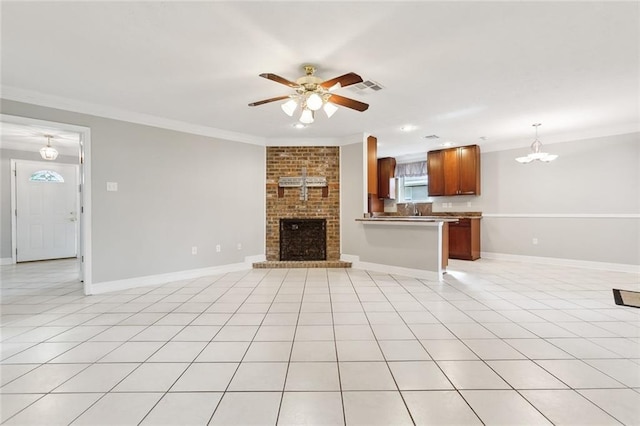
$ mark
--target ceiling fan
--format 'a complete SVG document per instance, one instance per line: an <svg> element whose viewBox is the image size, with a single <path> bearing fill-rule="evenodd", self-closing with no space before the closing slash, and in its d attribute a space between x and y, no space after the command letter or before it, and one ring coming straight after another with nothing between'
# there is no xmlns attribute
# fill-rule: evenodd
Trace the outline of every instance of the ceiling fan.
<svg viewBox="0 0 640 426"><path fill-rule="evenodd" d="M316 70L314 66L304 65L305 75L293 82L275 74L267 73L260 74L260 76L295 89L295 93L262 100L247 104L251 106L257 106L272 102L288 99L289 100L280 106L287 115L292 116L299 105L301 109L300 123L309 124L314 121L315 112L322 108L329 118L337 111L337 104L361 112L368 109L369 105L365 103L333 93L337 89L362 82L362 77L352 72L324 81L314 75Z"/></svg>

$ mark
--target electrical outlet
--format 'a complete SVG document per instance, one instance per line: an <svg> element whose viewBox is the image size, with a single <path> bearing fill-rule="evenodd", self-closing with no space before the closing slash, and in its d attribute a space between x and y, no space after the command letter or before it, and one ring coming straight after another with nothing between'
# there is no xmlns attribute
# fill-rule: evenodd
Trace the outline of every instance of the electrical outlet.
<svg viewBox="0 0 640 426"><path fill-rule="evenodd" d="M221 245L219 244L217 245L216 246L216 252L221 252Z"/></svg>
<svg viewBox="0 0 640 426"><path fill-rule="evenodd" d="M535 245L539 244L538 243L538 238L534 237L532 240L532 244Z"/></svg>
<svg viewBox="0 0 640 426"><path fill-rule="evenodd" d="M472 202L470 201L467 202L467 207L471 207L472 206Z"/></svg>
<svg viewBox="0 0 640 426"><path fill-rule="evenodd" d="M114 192L118 191L118 183L116 182L107 182L106 187L108 192Z"/></svg>
<svg viewBox="0 0 640 426"><path fill-rule="evenodd" d="M242 250L242 245L243 244L239 243L237 245L237 250Z"/></svg>
<svg viewBox="0 0 640 426"><path fill-rule="evenodd" d="M192 247L191 251L192 255L196 255L197 254L197 250L198 250L197 246L192 246Z"/></svg>

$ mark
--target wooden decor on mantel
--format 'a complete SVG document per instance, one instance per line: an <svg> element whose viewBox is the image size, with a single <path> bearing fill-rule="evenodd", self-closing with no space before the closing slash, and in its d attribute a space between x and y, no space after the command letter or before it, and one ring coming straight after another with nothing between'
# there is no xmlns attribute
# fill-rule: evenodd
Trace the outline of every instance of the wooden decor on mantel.
<svg viewBox="0 0 640 426"><path fill-rule="evenodd" d="M302 167L302 176L296 177L280 177L278 183L278 197L280 198L284 197L284 188L293 187L300 187L300 200L304 201L308 201L308 188L313 187L322 187L322 198L328 198L328 187L326 177L313 177L307 176L307 172L306 167Z"/></svg>

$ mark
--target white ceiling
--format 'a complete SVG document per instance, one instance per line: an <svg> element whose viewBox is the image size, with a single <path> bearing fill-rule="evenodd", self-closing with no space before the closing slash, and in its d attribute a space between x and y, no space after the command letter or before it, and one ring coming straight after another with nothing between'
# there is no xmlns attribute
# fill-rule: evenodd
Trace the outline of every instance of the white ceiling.
<svg viewBox="0 0 640 426"><path fill-rule="evenodd" d="M23 124L4 121L0 125L0 147L4 149L9 149L27 151L37 151L48 143L45 135L51 136L51 144L60 154L71 155L78 155L79 151L80 135L75 132L66 130L59 127L47 126L32 124Z"/></svg>
<svg viewBox="0 0 640 426"><path fill-rule="evenodd" d="M386 2L374 1L220 2L2 2L1 26L2 97L121 117L143 118L206 130L225 132L235 139L271 144L311 141L335 143L365 132L378 136L380 155L408 156L435 148L447 140L460 144L478 143L486 150L529 145L535 133L531 125L540 121L540 139L544 143L638 131L640 127L640 2ZM297 117L287 117L275 103L249 108L249 102L291 93L287 87L257 76L266 71L293 80L302 75L302 64L316 64L318 76L327 79L352 71L385 87L382 91L359 94L346 87L336 93L369 103L371 108L362 114L342 107L330 120L323 116L305 130L291 128ZM409 123L418 129L405 133L399 129ZM434 133L441 138L434 141L423 138Z"/></svg>

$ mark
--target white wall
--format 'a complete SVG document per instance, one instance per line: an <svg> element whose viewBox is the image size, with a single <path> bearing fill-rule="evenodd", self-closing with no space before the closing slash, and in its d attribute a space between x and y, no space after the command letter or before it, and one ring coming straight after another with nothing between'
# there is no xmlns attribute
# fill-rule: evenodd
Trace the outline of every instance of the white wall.
<svg viewBox="0 0 640 426"><path fill-rule="evenodd" d="M341 197L340 201L341 213L341 254L348 255L358 255L360 249L366 242L362 229L362 225L355 222L355 219L363 217L364 178L364 161L365 155L363 151L363 142L341 146L340 151L340 174L341 180L340 185Z"/></svg>
<svg viewBox="0 0 640 426"><path fill-rule="evenodd" d="M264 198L265 148L10 101L2 100L2 113L90 127L92 139L93 279L94 283L243 262L244 257L264 254ZM434 199L434 211L482 211L482 252L634 265L640 265L640 133L546 145L549 151L561 155L554 163L521 165L513 160L523 153L523 149L482 153L482 195L478 197L439 197ZM341 210L342 254L356 254L367 243L355 219L363 215L363 143L341 146ZM119 182L119 192L106 192L106 181ZM191 255L191 246L198 246L198 256ZM452 208L441 208L442 202L452 202ZM222 253L215 253L215 244L222 244ZM539 238L537 246L531 243L533 237ZM235 249L240 242L243 250Z"/></svg>
<svg viewBox="0 0 640 426"><path fill-rule="evenodd" d="M482 196L432 197L433 211L481 211L483 215L481 231L481 249L484 256L539 260L543 260L616 268L637 267L640 263L640 133L565 142L545 146L549 152L560 155L553 163L518 164L514 159L526 153L526 149L485 152L481 154ZM361 143L341 147L343 254L358 255L367 243L354 219L362 216L363 170L363 149ZM451 207L443 207L443 203L451 203ZM538 244L533 245L533 238L537 238Z"/></svg>
<svg viewBox="0 0 640 426"><path fill-rule="evenodd" d="M2 113L89 127L91 131L92 209L92 279L94 284L111 281L197 269L243 262L246 256L264 255L264 197L265 147L216 139L11 101L2 100ZM106 192L107 181L118 183L118 192ZM192 246L198 246L198 255L191 255ZM214 250L217 244L223 247L219 254ZM238 243L242 244L242 250L237 250Z"/></svg>
<svg viewBox="0 0 640 426"><path fill-rule="evenodd" d="M481 242L483 252L515 255L569 259L580 261L640 265L640 152L640 133L620 135L544 145L548 152L559 155L558 159L550 163L519 164L513 159L527 153L526 149L486 152L481 154L482 195L477 197L432 197L434 211L483 211ZM441 203L452 203L452 207L443 207ZM538 238L538 245L532 244L533 238Z"/></svg>

